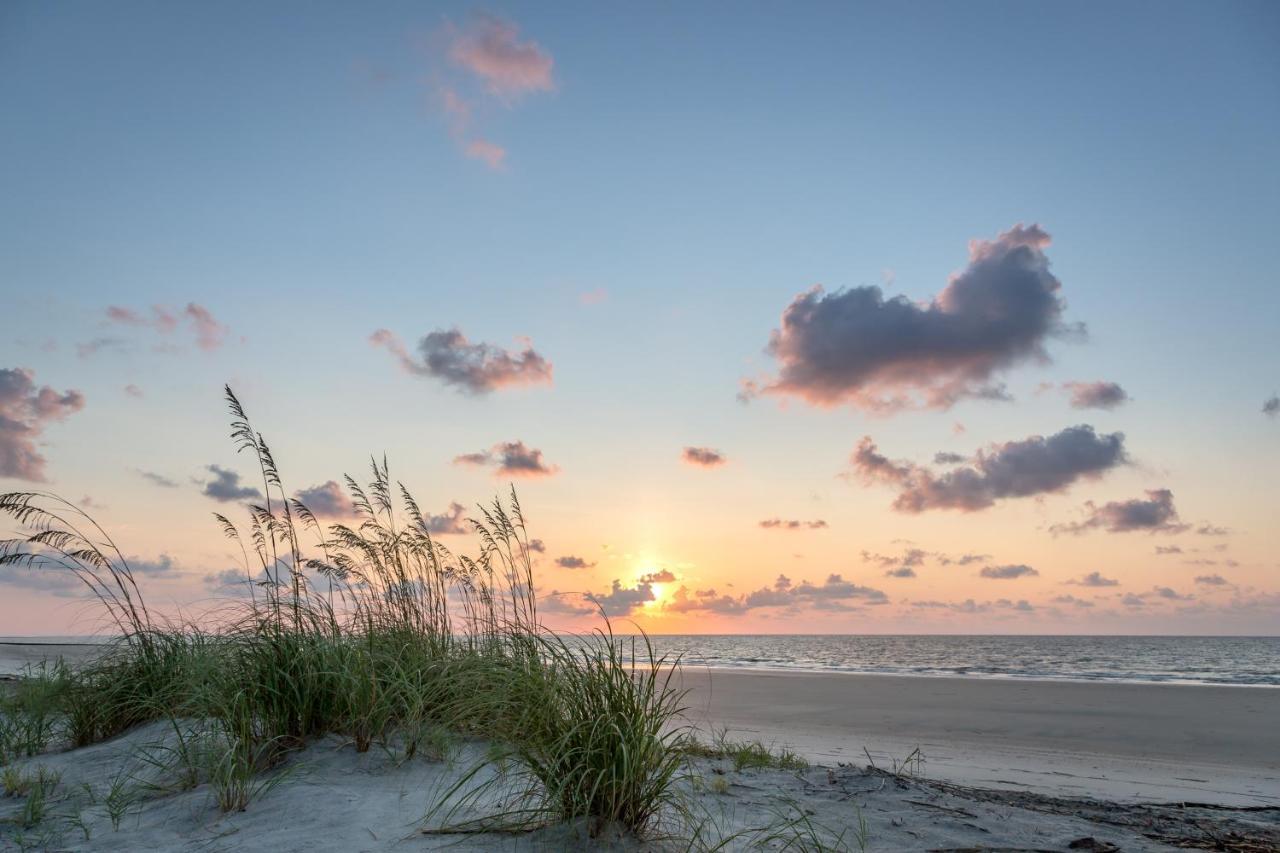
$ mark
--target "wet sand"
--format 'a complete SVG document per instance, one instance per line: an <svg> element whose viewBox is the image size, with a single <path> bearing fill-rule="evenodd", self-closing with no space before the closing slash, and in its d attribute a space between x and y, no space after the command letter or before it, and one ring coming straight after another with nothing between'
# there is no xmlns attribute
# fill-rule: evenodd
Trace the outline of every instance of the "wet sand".
<svg viewBox="0 0 1280 853"><path fill-rule="evenodd" d="M868 764L867 751L878 766L889 769L919 746L925 757L924 775L959 783L1064 796L1100 797L1123 802L1193 801L1246 806L1280 806L1280 688L1077 682L688 669L682 681L690 690L688 715L700 728L729 727L730 737L791 746L814 762Z"/></svg>

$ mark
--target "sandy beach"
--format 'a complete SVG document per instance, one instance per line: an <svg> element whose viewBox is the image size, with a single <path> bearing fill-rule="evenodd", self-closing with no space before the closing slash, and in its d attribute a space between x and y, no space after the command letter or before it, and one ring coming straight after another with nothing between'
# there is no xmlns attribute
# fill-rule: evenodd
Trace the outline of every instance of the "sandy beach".
<svg viewBox="0 0 1280 853"><path fill-rule="evenodd" d="M926 775L965 784L1035 791L1053 795L1101 797L1121 801L1195 801L1236 805L1280 806L1280 689L1186 685L1064 682L874 675L687 669L683 679L689 693L690 716L703 728L728 727L734 735L790 746L816 763L867 763L866 749L878 765L887 767L919 747L925 756Z"/></svg>
<svg viewBox="0 0 1280 853"><path fill-rule="evenodd" d="M811 762L809 769L737 768L729 758L695 758L678 790L712 838L744 835L724 849L760 849L758 828L786 812L814 822L836 849L887 851L980 850L1272 850L1280 837L1280 689L1153 684L1115 684L700 669L689 668L679 678L688 692L687 721L708 734L728 729L728 738L791 748ZM41 755L18 763L20 774L56 773L61 793L42 842L71 850L303 850L320 853L354 850L449 849L470 850L684 850L616 835L588 840L584 826L557 825L530 833L451 833L426 818L436 797L464 776L488 747L482 741L459 741L446 760L400 760L393 746L358 755L349 740L331 735L310 744L265 777L274 780L245 812L219 813L206 786L173 788L153 760L172 751L174 729L162 721L90 747ZM92 645L0 644L0 672L14 672L47 656L92 657ZM125 776L139 791L116 826L99 798ZM18 819L20 799L0 799L0 821ZM924 762L902 763L917 748Z"/></svg>

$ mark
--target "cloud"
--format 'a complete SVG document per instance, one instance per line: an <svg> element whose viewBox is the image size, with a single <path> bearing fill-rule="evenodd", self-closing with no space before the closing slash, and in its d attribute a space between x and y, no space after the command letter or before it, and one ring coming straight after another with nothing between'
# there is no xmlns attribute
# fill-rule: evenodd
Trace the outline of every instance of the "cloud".
<svg viewBox="0 0 1280 853"><path fill-rule="evenodd" d="M923 565L928 556L927 552L919 548L905 549L901 556L877 554L863 549L861 553L862 562L874 562L883 567L896 567L909 568ZM911 577L915 574L896 574L887 571L886 575L901 577Z"/></svg>
<svg viewBox="0 0 1280 853"><path fill-rule="evenodd" d="M423 515L423 522L429 532L436 535L463 534L470 532L466 523L464 506L456 502L450 502L447 512L437 515L427 513ZM533 548L534 542L541 546L540 540L534 540L530 544L531 550L538 550Z"/></svg>
<svg viewBox="0 0 1280 853"><path fill-rule="evenodd" d="M685 463L696 467L711 468L726 464L727 458L718 450L706 447L685 446L682 451L682 458Z"/></svg>
<svg viewBox="0 0 1280 853"><path fill-rule="evenodd" d="M805 581L795 585L786 575L779 575L772 587L764 587L738 597L717 594L714 589L701 591L691 598L683 587L674 594L674 602L667 602L666 608L679 612L706 611L727 614L741 613L760 608L785 608L796 610L807 608L822 610L845 611L857 609L858 604L881 605L888 603L888 597L883 591L845 580L841 574L830 574L822 584L815 584Z"/></svg>
<svg viewBox="0 0 1280 853"><path fill-rule="evenodd" d="M1209 575L1204 575L1196 576L1194 580L1196 584L1211 586L1223 586L1230 585L1228 580L1217 573Z"/></svg>
<svg viewBox="0 0 1280 853"><path fill-rule="evenodd" d="M1169 600L1184 601L1194 600L1195 596L1181 594L1169 587L1165 586L1155 586L1149 595Z"/></svg>
<svg viewBox="0 0 1280 853"><path fill-rule="evenodd" d="M1119 586L1119 581L1102 576L1099 571L1094 571L1084 575L1080 580L1069 580L1064 583L1071 585L1076 585L1088 587L1104 587Z"/></svg>
<svg viewBox="0 0 1280 853"><path fill-rule="evenodd" d="M0 476L34 482L45 482L46 459L37 448L37 441L51 423L60 422L84 407L84 398L80 391L70 390L60 393L48 386L37 387L34 380L34 371L24 368L1 368L0 373Z"/></svg>
<svg viewBox="0 0 1280 853"><path fill-rule="evenodd" d="M482 138L476 138L469 141L464 148L465 155L469 158L482 161L492 170L498 171L504 168L507 155L506 149L502 146Z"/></svg>
<svg viewBox="0 0 1280 853"><path fill-rule="evenodd" d="M991 555L983 553L968 553L957 556L952 556L941 554L935 555L941 565L954 565L964 566L990 559Z"/></svg>
<svg viewBox="0 0 1280 853"><path fill-rule="evenodd" d="M934 464L939 465L944 465L959 464L967 461L968 457L961 454L950 452L937 452L934 457Z"/></svg>
<svg viewBox="0 0 1280 853"><path fill-rule="evenodd" d="M574 555L566 555L555 559L555 564L563 568L570 569L576 569L591 568L597 565L597 562L589 562L585 559Z"/></svg>
<svg viewBox="0 0 1280 853"><path fill-rule="evenodd" d="M39 592L46 592L60 597L79 598L91 595L90 590L71 570L50 562L44 562L34 567L22 566L16 564L0 565L0 585L19 587ZM147 559L137 556L125 557L125 562L134 576L163 577L173 577L178 574L176 562L168 554L161 554L155 559Z"/></svg>
<svg viewBox="0 0 1280 853"><path fill-rule="evenodd" d="M221 502L228 502L249 499L259 499L263 496L260 491L252 487L240 485L240 474L223 468L215 464L206 466L207 470L214 474L214 479L205 483L202 493L206 496Z"/></svg>
<svg viewBox="0 0 1280 853"><path fill-rule="evenodd" d="M372 345L384 347L394 355L404 370L414 375L438 379L464 393L481 396L503 387L552 383L552 364L527 344L523 350L515 353L486 343L472 343L456 328L434 330L418 342L419 359L411 356L397 336L385 329L376 330L370 338Z"/></svg>
<svg viewBox="0 0 1280 853"><path fill-rule="evenodd" d="M676 576L669 569L662 569L643 575L640 579L640 583L650 583L654 584L669 583L673 582L677 580Z"/></svg>
<svg viewBox="0 0 1280 853"><path fill-rule="evenodd" d="M806 521L798 520L785 520L776 518L759 521L759 527L767 529L796 530L807 528L808 529L822 529L828 527L827 522L820 519Z"/></svg>
<svg viewBox="0 0 1280 853"><path fill-rule="evenodd" d="M324 483L294 492L294 498L302 503L317 517L340 518L350 518L356 515L355 508L351 500L336 481L330 480Z"/></svg>
<svg viewBox="0 0 1280 853"><path fill-rule="evenodd" d="M162 335L170 335L178 329L181 319L185 321L197 347L208 352L220 348L225 342L231 330L216 318L208 308L190 301L181 311L154 304L147 315L132 309L120 306L109 306L106 310L106 318L111 324L142 328L148 328ZM81 357L86 357L105 347L118 347L124 341L103 338L78 346Z"/></svg>
<svg viewBox="0 0 1280 853"><path fill-rule="evenodd" d="M1051 599L1052 603L1059 604L1065 604L1080 608L1090 608L1095 606L1094 602L1078 598L1072 595L1059 595Z"/></svg>
<svg viewBox="0 0 1280 853"><path fill-rule="evenodd" d="M608 593L562 593L554 589L549 596L539 596L539 610L570 615L589 615L603 611L605 615L611 618L627 616L645 604L656 600L651 583L642 581L633 587L622 587L620 580L614 579Z"/></svg>
<svg viewBox="0 0 1280 853"><path fill-rule="evenodd" d="M137 474L154 485L166 488L177 488L180 483L157 473L138 469L134 469Z"/></svg>
<svg viewBox="0 0 1280 853"><path fill-rule="evenodd" d="M202 350L211 351L221 347L229 331L226 326L218 322L209 310L194 303L189 303L184 310L184 315L189 321L194 330L197 346Z"/></svg>
<svg viewBox="0 0 1280 853"><path fill-rule="evenodd" d="M887 603L887 596L882 591L845 580L842 575L832 573L820 586L804 581L794 586L782 575L771 590L761 590L746 596L749 605L752 601L754 595L761 606L774 606L764 602L770 595L780 594L789 599L786 603L793 605L799 602L810 602L817 605L851 599L857 599L872 603Z"/></svg>
<svg viewBox="0 0 1280 853"><path fill-rule="evenodd" d="M1206 523L1195 529L1196 534L1206 536L1226 536L1230 534L1231 529Z"/></svg>
<svg viewBox="0 0 1280 853"><path fill-rule="evenodd" d="M579 294L579 302L583 305L593 305L600 304L606 301L608 297L608 292L606 288L602 287L598 287L592 290L583 292Z"/></svg>
<svg viewBox="0 0 1280 853"><path fill-rule="evenodd" d="M1280 396L1274 394L1264 402L1261 410L1264 415L1271 417L1280 416Z"/></svg>
<svg viewBox="0 0 1280 853"><path fill-rule="evenodd" d="M438 103L444 115L450 137L466 157L483 162L494 171L505 169L507 151L504 146L480 135L476 130L477 115L483 115L486 103L508 108L525 95L554 90L554 61L549 52L532 40L521 40L515 23L494 16L476 14L463 26L447 25L444 32L449 68L439 68L433 75Z"/></svg>
<svg viewBox="0 0 1280 853"><path fill-rule="evenodd" d="M1036 608L1024 599L1016 601L1001 599L979 603L970 598L960 602L949 602L933 600L915 601L911 602L911 607L947 610L964 614L971 614L988 613L994 610L1013 610L1021 612L1033 612Z"/></svg>
<svg viewBox="0 0 1280 853"><path fill-rule="evenodd" d="M542 540L537 538L529 540L528 544L528 548L531 552L542 553L546 553L546 547Z"/></svg>
<svg viewBox="0 0 1280 853"><path fill-rule="evenodd" d="M178 573L175 561L167 554L161 553L156 559L150 560L135 556L126 558L126 562L131 572L136 575L144 575L154 577L172 577Z"/></svg>
<svg viewBox="0 0 1280 853"><path fill-rule="evenodd" d="M1155 555L1170 555L1183 553L1183 550L1180 546L1174 545L1168 546L1155 546Z"/></svg>
<svg viewBox="0 0 1280 853"><path fill-rule="evenodd" d="M451 61L480 79L491 94L508 100L530 93L553 90L555 86L553 78L554 61L551 55L532 40L521 41L518 26L512 22L493 16L476 14L464 27L452 30L448 54Z"/></svg>
<svg viewBox="0 0 1280 853"><path fill-rule="evenodd" d="M0 564L0 586L18 587L38 592L46 592L60 597L75 598L88 597L91 593L89 588L70 571L53 564L46 563L36 567L21 566L14 564Z"/></svg>
<svg viewBox="0 0 1280 853"><path fill-rule="evenodd" d="M981 577L992 579L1013 579L1024 577L1038 576L1039 572L1032 567L1022 564L1010 564L995 566L987 566L981 569L979 573Z"/></svg>
<svg viewBox="0 0 1280 853"><path fill-rule="evenodd" d="M134 384L127 384L123 390L129 396L140 399L145 396L143 390L138 386Z"/></svg>
<svg viewBox="0 0 1280 853"><path fill-rule="evenodd" d="M951 278L944 291L924 305L899 296L886 299L877 285L826 292L819 286L797 296L782 314L781 328L773 331L766 351L779 362L778 376L744 384L744 398L763 394L793 396L816 406L848 405L872 411L889 412L914 407L947 408L965 397L1008 399L1001 386L991 383L998 372L1026 361L1048 361L1045 345L1050 337L1071 331L1060 320L1065 306L1059 296L1060 282L1051 274L1045 252L1050 236L1037 225L1018 225L989 241L972 241L968 267Z"/></svg>
<svg viewBox="0 0 1280 853"><path fill-rule="evenodd" d="M1092 502L1085 503L1087 518L1081 522L1053 525L1049 530L1056 535L1061 533L1080 534L1093 529L1101 528L1111 533L1142 531L1153 533L1181 533L1190 526L1179 522L1178 514L1173 502L1173 493L1168 489L1146 490L1147 498L1109 502L1099 507Z"/></svg>
<svg viewBox="0 0 1280 853"><path fill-rule="evenodd" d="M1111 410L1131 400L1126 391L1118 383L1103 381L1092 382L1065 382L1061 387L1070 394L1070 405L1077 409L1098 409Z"/></svg>
<svg viewBox="0 0 1280 853"><path fill-rule="evenodd" d="M868 483L883 482L900 488L892 507L900 512L917 513L932 509L955 509L968 512L986 508L1003 499L1061 492L1080 478L1095 478L1127 461L1123 433L1097 434L1090 425L1068 427L1050 437L1032 436L1023 440L994 444L977 452L972 464L941 473L907 462L894 462L880 454L869 435L861 440L851 457L852 473Z"/></svg>
<svg viewBox="0 0 1280 853"><path fill-rule="evenodd" d="M682 586L673 593L671 598L663 604L664 611L678 612L707 612L728 615L740 614L746 610L741 599L718 594L715 589L699 590L691 598L686 587Z"/></svg>
<svg viewBox="0 0 1280 853"><path fill-rule="evenodd" d="M127 341L121 338L108 336L103 336L76 345L77 356L81 359L88 359L104 351L127 352L129 348Z"/></svg>
<svg viewBox="0 0 1280 853"><path fill-rule="evenodd" d="M552 476L560 470L558 466L549 465L544 462L542 451L527 447L521 440L496 443L490 450L465 454L455 457L454 464L481 466L494 466L496 475L522 477Z"/></svg>
<svg viewBox="0 0 1280 853"><path fill-rule="evenodd" d="M897 568L886 570L885 577L904 578L913 578L917 576L913 568L906 566L902 566Z"/></svg>

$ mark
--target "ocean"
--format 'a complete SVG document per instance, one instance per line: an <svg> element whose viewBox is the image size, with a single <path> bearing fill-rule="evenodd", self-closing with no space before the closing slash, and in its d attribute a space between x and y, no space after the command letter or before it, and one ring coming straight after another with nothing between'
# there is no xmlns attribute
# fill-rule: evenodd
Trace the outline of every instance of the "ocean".
<svg viewBox="0 0 1280 853"><path fill-rule="evenodd" d="M679 655L685 665L747 669L983 678L1233 685L1280 687L1280 637L1094 636L922 635L653 635L652 640L658 654ZM0 637L0 674L13 674L32 659L62 654L73 660L93 654L93 646L76 645L94 639L83 637ZM69 644L49 647L45 643Z"/></svg>
<svg viewBox="0 0 1280 853"><path fill-rule="evenodd" d="M752 669L985 678L1268 686L1280 686L1280 637L1095 636L891 635L660 635L652 638L658 653L680 655L685 665Z"/></svg>

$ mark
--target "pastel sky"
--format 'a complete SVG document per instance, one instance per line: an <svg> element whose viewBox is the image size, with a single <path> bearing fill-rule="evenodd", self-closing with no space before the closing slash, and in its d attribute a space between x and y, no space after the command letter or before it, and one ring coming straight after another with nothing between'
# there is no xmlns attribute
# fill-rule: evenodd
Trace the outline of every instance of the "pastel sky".
<svg viewBox="0 0 1280 853"><path fill-rule="evenodd" d="M468 550L464 517L515 482L532 528L544 614L557 627L592 625L583 592L652 632L1280 633L1280 354L1280 239L1280 8L1274 2L783 4L54 3L14 1L0 9L0 490L43 488L82 502L135 559L153 604L196 608L210 602L237 561L211 513L244 514L254 471L230 444L221 387L229 382L270 442L290 487L334 514L345 508L336 483L384 452L450 549ZM0 634L77 633L94 611L63 578L0 566Z"/></svg>

